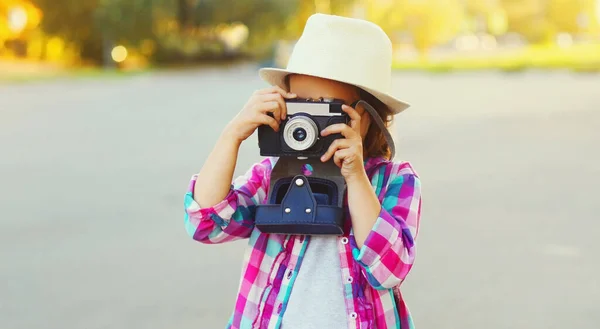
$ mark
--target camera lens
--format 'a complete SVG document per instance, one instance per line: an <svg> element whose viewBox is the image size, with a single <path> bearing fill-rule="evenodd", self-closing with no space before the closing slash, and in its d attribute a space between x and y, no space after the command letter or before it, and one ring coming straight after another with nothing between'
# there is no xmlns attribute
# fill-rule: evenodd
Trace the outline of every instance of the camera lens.
<svg viewBox="0 0 600 329"><path fill-rule="evenodd" d="M305 140L307 136L306 131L305 129L301 128L296 128L293 132L293 138L297 141L301 142Z"/></svg>
<svg viewBox="0 0 600 329"><path fill-rule="evenodd" d="M310 117L301 115L291 117L283 129L283 138L286 145L295 151L303 151L312 147L317 141L319 134L318 128L315 122Z"/></svg>

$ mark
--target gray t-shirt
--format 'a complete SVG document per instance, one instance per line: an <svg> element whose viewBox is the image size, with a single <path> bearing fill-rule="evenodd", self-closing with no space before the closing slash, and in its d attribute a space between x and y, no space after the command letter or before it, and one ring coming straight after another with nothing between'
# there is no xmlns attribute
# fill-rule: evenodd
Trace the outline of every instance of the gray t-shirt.
<svg viewBox="0 0 600 329"><path fill-rule="evenodd" d="M344 292L338 247L338 238L334 236L311 236L297 276L294 283L288 303L282 319L282 329L347 329L348 326L344 296Z"/></svg>

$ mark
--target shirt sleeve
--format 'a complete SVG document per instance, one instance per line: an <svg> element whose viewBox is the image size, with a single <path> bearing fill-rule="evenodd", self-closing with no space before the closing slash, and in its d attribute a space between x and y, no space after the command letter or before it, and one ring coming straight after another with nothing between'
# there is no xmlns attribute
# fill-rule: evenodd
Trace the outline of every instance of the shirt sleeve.
<svg viewBox="0 0 600 329"><path fill-rule="evenodd" d="M357 247L355 240L353 238L353 257L361 266L362 270L368 281L375 289L390 289L400 284L407 276L413 264L415 257L415 240L419 227L421 204L421 191L419 179L414 173L397 175L390 179L383 199L380 213L372 229L361 248Z"/></svg>
<svg viewBox="0 0 600 329"><path fill-rule="evenodd" d="M193 239L202 243L215 244L248 238L254 228L254 217L256 205L263 203L267 194L270 181L270 173L276 161L272 158L268 158L254 165L242 176L238 177L232 182L230 190L225 199L212 207L202 208L194 199L193 194L196 183L197 175L193 176L184 199L185 214L184 218L186 230ZM207 186L202 188L211 188Z"/></svg>

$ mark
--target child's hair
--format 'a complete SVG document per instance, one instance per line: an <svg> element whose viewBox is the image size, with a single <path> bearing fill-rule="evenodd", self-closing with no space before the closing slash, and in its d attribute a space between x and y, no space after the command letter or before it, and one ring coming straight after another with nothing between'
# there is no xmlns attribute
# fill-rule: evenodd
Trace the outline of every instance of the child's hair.
<svg viewBox="0 0 600 329"><path fill-rule="evenodd" d="M369 128L365 138L363 148L364 146L365 157L383 157L390 160L391 150L387 142L384 134L376 124L372 123ZM378 99L371 94L359 88L359 92L360 98L370 104L375 109L382 119L386 127L389 128L392 122L393 116L389 108Z"/></svg>

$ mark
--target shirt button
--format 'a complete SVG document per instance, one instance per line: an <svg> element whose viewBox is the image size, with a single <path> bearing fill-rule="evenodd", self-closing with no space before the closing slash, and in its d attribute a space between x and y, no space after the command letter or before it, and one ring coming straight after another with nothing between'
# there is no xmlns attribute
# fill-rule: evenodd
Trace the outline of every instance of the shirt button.
<svg viewBox="0 0 600 329"><path fill-rule="evenodd" d="M280 314L282 309L283 304L280 304L277 309L277 314Z"/></svg>
<svg viewBox="0 0 600 329"><path fill-rule="evenodd" d="M287 274L287 279L290 279L292 277L293 271L291 270L289 270Z"/></svg>
<svg viewBox="0 0 600 329"><path fill-rule="evenodd" d="M343 237L341 240L341 243L345 245L348 244L349 241L347 237Z"/></svg>
<svg viewBox="0 0 600 329"><path fill-rule="evenodd" d="M352 319L356 319L358 315L357 314L356 312L352 312L351 314L350 312L350 316Z"/></svg>
<svg viewBox="0 0 600 329"><path fill-rule="evenodd" d="M353 277L349 276L346 280L348 283L352 283L353 281Z"/></svg>

